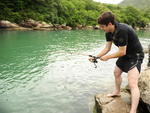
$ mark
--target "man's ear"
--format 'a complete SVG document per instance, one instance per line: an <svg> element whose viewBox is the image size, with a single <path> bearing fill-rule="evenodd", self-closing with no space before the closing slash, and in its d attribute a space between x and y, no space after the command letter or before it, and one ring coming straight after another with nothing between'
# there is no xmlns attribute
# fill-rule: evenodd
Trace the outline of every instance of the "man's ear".
<svg viewBox="0 0 150 113"><path fill-rule="evenodd" d="M112 25L111 21L110 23L109 21L108 25Z"/></svg>

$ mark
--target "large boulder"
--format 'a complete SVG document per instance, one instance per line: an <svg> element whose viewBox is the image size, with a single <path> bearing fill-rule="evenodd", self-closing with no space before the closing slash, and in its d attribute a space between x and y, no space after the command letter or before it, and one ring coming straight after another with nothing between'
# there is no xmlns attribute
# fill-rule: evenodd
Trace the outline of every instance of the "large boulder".
<svg viewBox="0 0 150 113"><path fill-rule="evenodd" d="M130 94L127 92L121 92L121 96L119 97L111 98L113 97L108 97L105 95L104 94L100 94L95 96L95 106L97 113L129 113L130 107L130 102L131 104L130 99Z"/></svg>
<svg viewBox="0 0 150 113"><path fill-rule="evenodd" d="M0 28L16 28L20 26L16 25L18 24L12 23L9 21L5 20L1 20L0 23Z"/></svg>
<svg viewBox="0 0 150 113"><path fill-rule="evenodd" d="M140 91L141 103L140 109L144 109L141 111L147 110L144 112L143 113L149 112L147 113L150 113L150 69L148 69L144 71L141 73L141 75L139 79L139 83L138 83Z"/></svg>
<svg viewBox="0 0 150 113"><path fill-rule="evenodd" d="M141 94L141 97L144 102L148 104L150 104L150 69L149 69L145 70L145 71L141 73L141 75L139 79L139 83L138 83Z"/></svg>

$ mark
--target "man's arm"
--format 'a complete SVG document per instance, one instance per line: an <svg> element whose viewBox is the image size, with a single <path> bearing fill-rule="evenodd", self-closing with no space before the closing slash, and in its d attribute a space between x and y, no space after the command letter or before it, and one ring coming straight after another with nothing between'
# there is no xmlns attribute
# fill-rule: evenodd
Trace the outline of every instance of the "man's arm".
<svg viewBox="0 0 150 113"><path fill-rule="evenodd" d="M111 41L108 41L106 44L105 48L97 55L97 57L101 57L108 53L111 49L112 43Z"/></svg>
<svg viewBox="0 0 150 113"><path fill-rule="evenodd" d="M112 54L101 57L100 59L104 61L108 61L107 60L112 58L116 58L126 55L126 48L128 47L124 46L120 46L118 51Z"/></svg>

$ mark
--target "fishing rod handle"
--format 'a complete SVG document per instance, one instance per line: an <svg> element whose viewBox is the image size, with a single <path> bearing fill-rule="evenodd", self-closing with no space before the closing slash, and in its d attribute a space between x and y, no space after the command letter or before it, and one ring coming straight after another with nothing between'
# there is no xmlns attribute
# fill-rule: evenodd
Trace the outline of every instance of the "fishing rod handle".
<svg viewBox="0 0 150 113"><path fill-rule="evenodd" d="M94 55L89 55L89 57L93 57L95 59L99 59L101 57L92 56Z"/></svg>

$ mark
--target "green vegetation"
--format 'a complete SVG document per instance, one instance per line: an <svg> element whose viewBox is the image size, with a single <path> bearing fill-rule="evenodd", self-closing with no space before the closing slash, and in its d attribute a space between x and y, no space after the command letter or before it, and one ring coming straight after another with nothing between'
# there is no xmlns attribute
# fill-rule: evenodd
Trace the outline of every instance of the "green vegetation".
<svg viewBox="0 0 150 113"><path fill-rule="evenodd" d="M63 24L74 27L78 25L84 25L84 26L88 25L92 25L92 26L97 24L97 19L100 14L105 11L111 11L115 14L118 21L127 23L133 26L134 27L136 26L141 27L145 27L146 24L150 23L150 12L148 9L142 10L129 6L125 7L117 5L111 5L98 3L91 0L5 0L1 0L0 3L1 10L0 15L0 20L8 20L12 22L20 23L22 20L26 20L30 18L36 20L41 21L45 21L49 23L56 24Z"/></svg>

